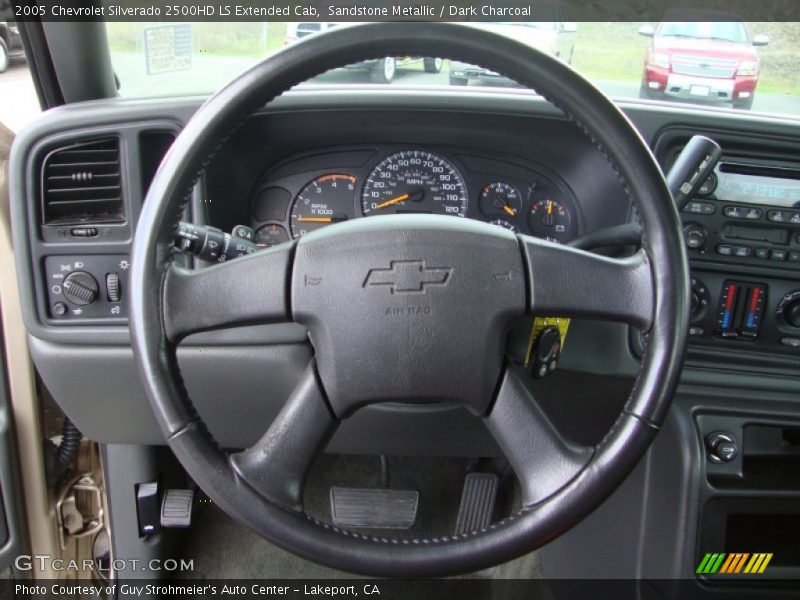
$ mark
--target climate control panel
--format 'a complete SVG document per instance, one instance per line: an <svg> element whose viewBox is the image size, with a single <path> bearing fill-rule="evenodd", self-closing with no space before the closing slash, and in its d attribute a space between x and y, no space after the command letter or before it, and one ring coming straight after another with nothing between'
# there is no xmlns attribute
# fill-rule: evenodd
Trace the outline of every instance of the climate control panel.
<svg viewBox="0 0 800 600"><path fill-rule="evenodd" d="M99 319L122 320L127 318L127 304L126 291L130 260L127 255L88 255L80 256L70 255L68 256L47 256L44 261L47 290L47 317L56 322L72 322L87 319Z"/></svg>
<svg viewBox="0 0 800 600"><path fill-rule="evenodd" d="M692 270L691 323L689 328L690 342L695 345L702 345L787 354L800 355L800 282L787 280L782 278L734 276L694 265Z"/></svg>

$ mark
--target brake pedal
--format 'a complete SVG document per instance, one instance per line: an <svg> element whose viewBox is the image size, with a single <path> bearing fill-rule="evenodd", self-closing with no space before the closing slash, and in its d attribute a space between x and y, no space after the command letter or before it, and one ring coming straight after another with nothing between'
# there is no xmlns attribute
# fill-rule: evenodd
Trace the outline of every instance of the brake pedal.
<svg viewBox="0 0 800 600"><path fill-rule="evenodd" d="M414 490L364 489L332 487L330 491L330 501L332 520L335 525L345 527L409 529L415 522L418 504L418 492Z"/></svg>
<svg viewBox="0 0 800 600"><path fill-rule="evenodd" d="M490 473L468 473L465 479L455 531L456 535L468 533L485 528L490 524L494 509L499 479L497 475Z"/></svg>

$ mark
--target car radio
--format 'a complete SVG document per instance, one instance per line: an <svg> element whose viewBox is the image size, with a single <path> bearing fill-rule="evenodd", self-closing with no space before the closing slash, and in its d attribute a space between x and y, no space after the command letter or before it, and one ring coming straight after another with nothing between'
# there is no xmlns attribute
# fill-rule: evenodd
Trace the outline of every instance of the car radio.
<svg viewBox="0 0 800 600"><path fill-rule="evenodd" d="M764 265L795 270L800 262L800 169L726 161L717 166L682 210L685 242L690 252L690 258Z"/></svg>

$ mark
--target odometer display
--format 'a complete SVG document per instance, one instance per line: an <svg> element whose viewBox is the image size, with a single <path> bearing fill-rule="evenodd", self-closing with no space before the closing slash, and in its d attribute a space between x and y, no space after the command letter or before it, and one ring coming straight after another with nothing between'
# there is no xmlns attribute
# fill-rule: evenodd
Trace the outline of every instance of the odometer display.
<svg viewBox="0 0 800 600"><path fill-rule="evenodd" d="M418 150L411 150L396 153L386 158L374 168L365 184L362 196L362 211L365 216L396 213L424 213L466 217L468 198L465 184L461 175L451 163L436 154Z"/></svg>

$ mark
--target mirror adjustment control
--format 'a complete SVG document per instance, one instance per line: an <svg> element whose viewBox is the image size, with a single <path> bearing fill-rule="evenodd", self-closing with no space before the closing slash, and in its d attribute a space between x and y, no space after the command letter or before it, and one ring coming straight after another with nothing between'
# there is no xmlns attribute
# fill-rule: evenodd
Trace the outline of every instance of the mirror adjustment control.
<svg viewBox="0 0 800 600"><path fill-rule="evenodd" d="M99 286L97 280L90 274L83 271L76 271L69 274L65 279L62 285L65 298L75 305L82 306L90 305L97 299L99 292Z"/></svg>
<svg viewBox="0 0 800 600"><path fill-rule="evenodd" d="M716 432L709 435L706 439L706 449L708 458L711 462L718 463L727 463L732 461L738 456L739 450L738 445L735 439L731 434L723 432Z"/></svg>

